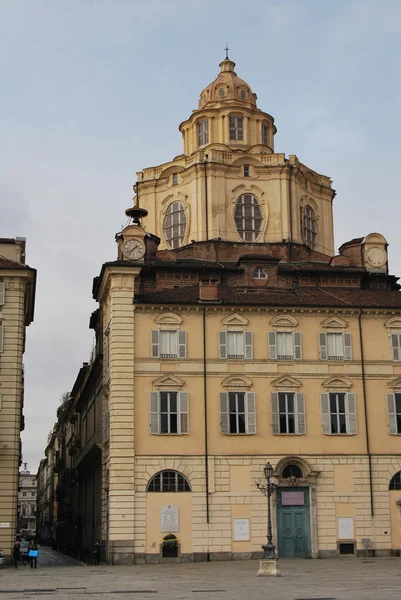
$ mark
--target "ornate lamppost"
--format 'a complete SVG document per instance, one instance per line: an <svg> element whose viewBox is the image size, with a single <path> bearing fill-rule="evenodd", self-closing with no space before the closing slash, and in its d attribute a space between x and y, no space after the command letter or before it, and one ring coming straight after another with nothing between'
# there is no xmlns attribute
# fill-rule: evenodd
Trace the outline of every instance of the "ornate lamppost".
<svg viewBox="0 0 401 600"><path fill-rule="evenodd" d="M272 477L273 472L273 468L269 461L267 462L263 469L266 480L266 484L262 485L259 480L255 482L257 487L267 498L267 543L262 546L264 552L260 560L260 567L257 574L259 576L280 576L280 572L277 568L277 559L275 550L276 548L272 541L273 540L271 518L271 496L277 485L277 480Z"/></svg>

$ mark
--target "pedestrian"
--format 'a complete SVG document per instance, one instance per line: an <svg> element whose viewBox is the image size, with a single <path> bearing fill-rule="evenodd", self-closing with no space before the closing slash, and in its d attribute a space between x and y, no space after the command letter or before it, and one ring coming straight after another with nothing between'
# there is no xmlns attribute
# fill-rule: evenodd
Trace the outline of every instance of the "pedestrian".
<svg viewBox="0 0 401 600"><path fill-rule="evenodd" d="M94 544L93 549L94 566L98 566L100 562L101 546L100 541L97 539Z"/></svg>
<svg viewBox="0 0 401 600"><path fill-rule="evenodd" d="M33 568L37 568L37 559L39 552L37 544L35 539L32 539L29 545L29 549L28 556L30 560L30 567Z"/></svg>
<svg viewBox="0 0 401 600"><path fill-rule="evenodd" d="M14 564L15 568L18 568L18 561L19 561L21 557L20 552L20 547L19 542L17 539L14 544L12 552L13 560L13 566Z"/></svg>

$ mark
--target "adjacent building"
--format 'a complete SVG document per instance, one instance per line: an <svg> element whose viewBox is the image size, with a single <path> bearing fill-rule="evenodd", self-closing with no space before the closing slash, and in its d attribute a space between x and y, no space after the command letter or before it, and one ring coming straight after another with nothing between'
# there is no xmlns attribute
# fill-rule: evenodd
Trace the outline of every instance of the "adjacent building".
<svg viewBox="0 0 401 600"><path fill-rule="evenodd" d="M25 239L21 238L12 239L0 237L0 483L0 546L6 554L10 555L16 532L17 520L19 469L21 462L21 450L20 433L24 428L23 406L24 402L24 379L23 356L25 350L26 328L33 320L36 282L36 270L25 264Z"/></svg>
<svg viewBox="0 0 401 600"><path fill-rule="evenodd" d="M273 526L279 557L328 557L365 552L365 544L377 555L399 554L401 541L401 296L397 278L388 272L388 242L379 232L349 240L335 254L332 209L335 193L330 179L301 163L296 156L274 152L275 120L256 106L256 97L249 85L236 75L233 62L226 57L215 80L201 92L198 108L182 123L183 153L170 162L138 172L133 207L126 212L133 221L117 235L117 260L104 263L92 289L98 308L89 321L98 339L93 360L81 369L66 408L71 429L61 415L56 426L59 443L64 443L71 482L64 497L74 492L80 507L75 524L86 521L86 544L101 536L106 558L111 564L156 562L178 556L183 561L258 558L266 536L266 501L254 483L263 477L263 465L269 459L277 482L273 506Z"/></svg>
<svg viewBox="0 0 401 600"><path fill-rule="evenodd" d="M18 507L18 519L17 530L22 533L26 533L32 536L36 536L36 511L37 489L36 476L35 474L31 474L27 467L27 463L23 463L23 470L20 471L19 476Z"/></svg>

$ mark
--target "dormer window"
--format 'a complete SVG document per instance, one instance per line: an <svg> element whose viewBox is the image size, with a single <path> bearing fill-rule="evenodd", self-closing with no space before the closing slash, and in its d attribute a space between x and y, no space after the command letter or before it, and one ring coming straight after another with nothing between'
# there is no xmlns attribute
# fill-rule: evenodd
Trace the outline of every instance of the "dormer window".
<svg viewBox="0 0 401 600"><path fill-rule="evenodd" d="M244 177L249 177L250 175L250 169L249 165L244 165Z"/></svg>
<svg viewBox="0 0 401 600"><path fill-rule="evenodd" d="M173 173L172 181L173 185L177 185L178 183L178 175L176 172L174 175Z"/></svg>
<svg viewBox="0 0 401 600"><path fill-rule="evenodd" d="M269 145L269 129L267 124L263 123L262 126L262 145Z"/></svg>
<svg viewBox="0 0 401 600"><path fill-rule="evenodd" d="M209 143L209 135L208 124L208 120L203 120L198 122L198 146L200 147L205 145Z"/></svg>
<svg viewBox="0 0 401 600"><path fill-rule="evenodd" d="M230 137L230 141L243 141L244 137L243 124L243 117L237 116L229 116Z"/></svg>
<svg viewBox="0 0 401 600"><path fill-rule="evenodd" d="M304 242L313 248L316 243L316 221L315 214L311 206L307 205L304 210L303 227L303 234Z"/></svg>
<svg viewBox="0 0 401 600"><path fill-rule="evenodd" d="M256 268L255 268L252 275L253 279L264 280L268 279L266 273L263 268L259 267L258 267Z"/></svg>

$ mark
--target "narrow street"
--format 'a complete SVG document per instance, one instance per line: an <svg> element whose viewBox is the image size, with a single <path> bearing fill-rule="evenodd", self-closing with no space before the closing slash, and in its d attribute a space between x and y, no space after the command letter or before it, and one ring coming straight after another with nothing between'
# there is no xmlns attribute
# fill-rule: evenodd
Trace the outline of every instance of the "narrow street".
<svg viewBox="0 0 401 600"><path fill-rule="evenodd" d="M69 556L53 550L49 547L43 546L39 546L39 550L38 567L49 567L53 566L62 567L67 567L82 566L82 563ZM30 568L28 564L26 568Z"/></svg>

